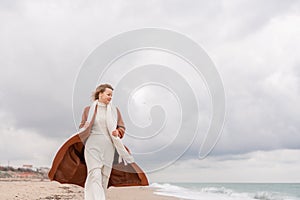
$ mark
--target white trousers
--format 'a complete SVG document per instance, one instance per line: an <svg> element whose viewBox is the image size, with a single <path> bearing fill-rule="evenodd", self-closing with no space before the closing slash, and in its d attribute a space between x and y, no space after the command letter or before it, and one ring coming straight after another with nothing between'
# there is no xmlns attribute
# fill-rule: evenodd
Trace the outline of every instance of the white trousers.
<svg viewBox="0 0 300 200"><path fill-rule="evenodd" d="M84 154L88 173L84 188L85 200L106 200L106 194L109 178L111 172L115 149L110 139L105 135L98 134L100 135L91 135L88 139L85 145L85 150Z"/></svg>
<svg viewBox="0 0 300 200"><path fill-rule="evenodd" d="M109 178L101 173L101 168L95 168L89 172L85 185L85 200L105 200L106 198L107 185L108 183Z"/></svg>

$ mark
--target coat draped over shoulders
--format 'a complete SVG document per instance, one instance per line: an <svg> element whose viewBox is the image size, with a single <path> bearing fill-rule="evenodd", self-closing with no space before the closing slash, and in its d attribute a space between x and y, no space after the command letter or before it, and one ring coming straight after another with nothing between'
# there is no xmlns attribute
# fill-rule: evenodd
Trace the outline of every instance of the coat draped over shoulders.
<svg viewBox="0 0 300 200"><path fill-rule="evenodd" d="M78 185L84 187L85 182L87 177L87 167L85 162L84 153L84 145L86 140L89 136L92 125L94 121L96 112L95 112L90 124L87 129L83 131L76 134L67 140L60 148L56 154L53 160L52 165L48 174L49 179L57 181L61 183L65 183ZM113 186L117 187L124 186L145 186L149 185L147 178L145 174L141 168L135 163L129 163L125 165L125 162L118 163L118 154L115 150L114 160L109 180L108 187ZM121 139L124 135L125 131L125 127L120 113L117 108L118 113L118 117L117 128L120 134ZM89 107L86 107L84 110L79 128L82 128L88 117ZM129 149L125 146L125 147L129 153Z"/></svg>

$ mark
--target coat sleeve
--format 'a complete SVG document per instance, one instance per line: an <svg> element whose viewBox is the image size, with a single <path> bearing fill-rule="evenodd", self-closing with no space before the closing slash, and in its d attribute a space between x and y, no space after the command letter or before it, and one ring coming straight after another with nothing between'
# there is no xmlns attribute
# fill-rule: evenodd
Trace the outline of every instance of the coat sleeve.
<svg viewBox="0 0 300 200"><path fill-rule="evenodd" d="M79 129L82 128L87 120L88 117L89 107L88 105L87 107L85 107L83 112L81 122L79 126Z"/></svg>
<svg viewBox="0 0 300 200"><path fill-rule="evenodd" d="M119 137L122 138L123 138L123 137L125 133L125 125L120 112L118 108L117 109L118 119L117 124L117 128L120 134Z"/></svg>

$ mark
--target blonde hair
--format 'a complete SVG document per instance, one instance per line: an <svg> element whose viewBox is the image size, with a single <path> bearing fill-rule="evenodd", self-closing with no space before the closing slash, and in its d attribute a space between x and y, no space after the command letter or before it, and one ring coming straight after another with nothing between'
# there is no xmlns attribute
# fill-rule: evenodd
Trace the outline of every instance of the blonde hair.
<svg viewBox="0 0 300 200"><path fill-rule="evenodd" d="M104 92L106 88L108 88L112 90L114 90L112 86L109 84L103 84L99 85L93 93L92 96L92 100L96 100L99 99L99 93L103 93Z"/></svg>

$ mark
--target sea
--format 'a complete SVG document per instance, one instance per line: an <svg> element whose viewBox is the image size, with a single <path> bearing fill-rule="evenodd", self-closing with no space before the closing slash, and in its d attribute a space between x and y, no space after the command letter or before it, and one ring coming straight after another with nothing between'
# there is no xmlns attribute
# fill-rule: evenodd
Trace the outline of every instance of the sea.
<svg viewBox="0 0 300 200"><path fill-rule="evenodd" d="M149 187L154 187L155 191L154 193L160 195L171 196L176 197L180 199L193 200L258 200L300 200L300 183L152 183Z"/></svg>

